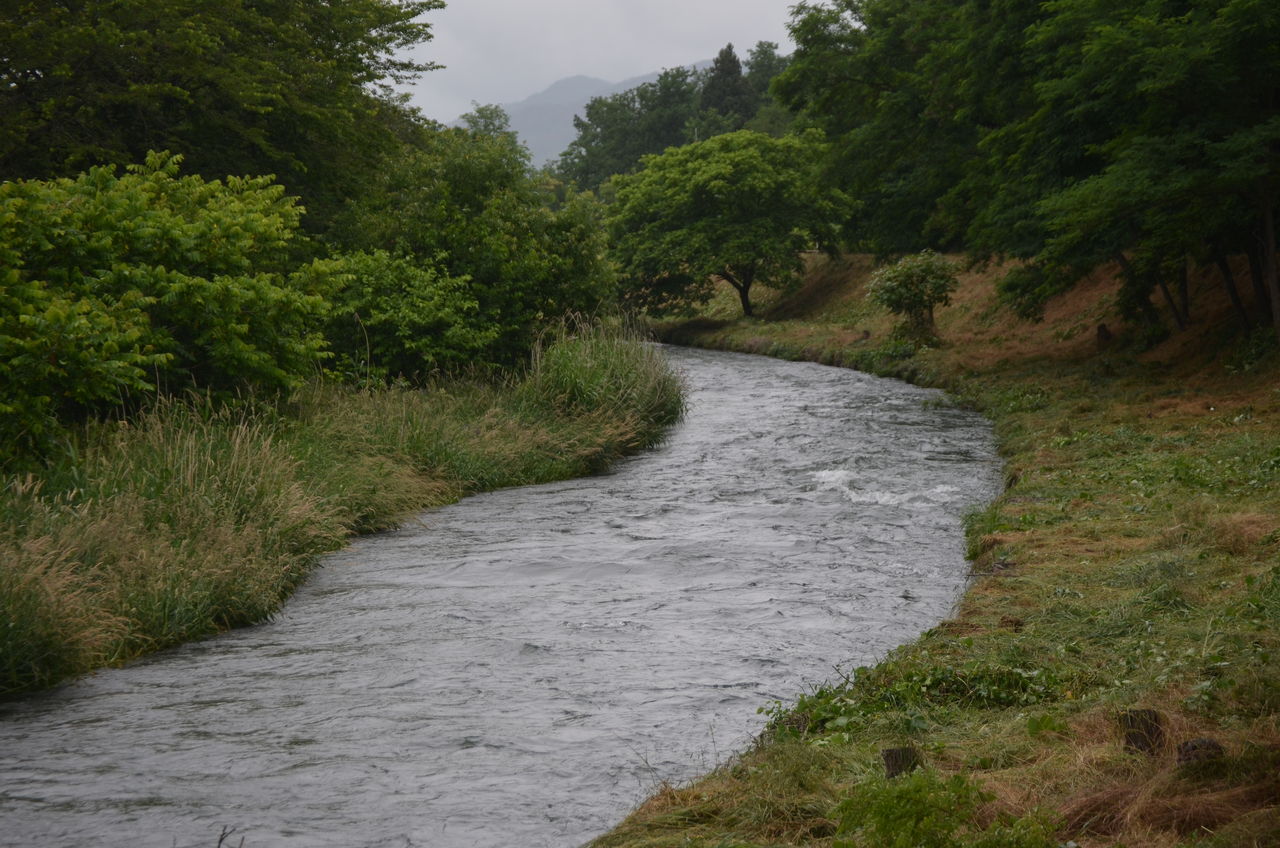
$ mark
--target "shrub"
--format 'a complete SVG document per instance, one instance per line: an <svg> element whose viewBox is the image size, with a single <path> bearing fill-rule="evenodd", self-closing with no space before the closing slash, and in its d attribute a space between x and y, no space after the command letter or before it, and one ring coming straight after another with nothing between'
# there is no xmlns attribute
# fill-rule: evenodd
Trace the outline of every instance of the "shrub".
<svg viewBox="0 0 1280 848"><path fill-rule="evenodd" d="M541 329L568 312L594 313L612 297L614 271L606 259L601 203L586 195L573 195L561 200L551 188L532 175L527 152L505 127L505 116L490 116L490 121L469 117L470 126L425 132L414 146L386 159L380 179L347 209L334 236L351 250L391 249L397 255L431 257L443 276L464 282L468 300L475 302L479 323L487 337L481 359L490 364L513 366L524 362Z"/></svg>
<svg viewBox="0 0 1280 848"><path fill-rule="evenodd" d="M481 326L478 303L468 291L466 278L452 278L432 263L393 256L384 251L346 253L317 264L318 270L332 278L328 287L331 309L324 330L336 359L331 366L343 377L369 381L384 381L390 378L422 376L437 370L453 370L480 356L496 336L496 328Z"/></svg>
<svg viewBox="0 0 1280 848"><path fill-rule="evenodd" d="M904 318L905 329L911 334L929 336L935 334L934 307L949 304L951 294L957 286L957 266L932 250L926 250L918 254L905 257L892 265L878 270L872 277L866 295L875 303Z"/></svg>
<svg viewBox="0 0 1280 848"><path fill-rule="evenodd" d="M294 272L300 209L271 178L228 178L225 183L178 175L180 157L154 153L120 177L113 167L97 167L73 179L7 182L0 186L0 267L5 268L0 300L0 437L26 454L47 448L62 421L158 390L174 392L193 387L228 396L246 387L290 387L322 357L323 340L317 329L326 303L306 286L315 275Z"/></svg>

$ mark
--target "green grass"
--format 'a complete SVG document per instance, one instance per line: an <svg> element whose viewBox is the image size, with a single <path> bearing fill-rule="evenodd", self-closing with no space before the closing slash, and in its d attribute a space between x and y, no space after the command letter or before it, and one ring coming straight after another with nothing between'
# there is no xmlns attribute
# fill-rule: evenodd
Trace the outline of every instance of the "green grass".
<svg viewBox="0 0 1280 848"><path fill-rule="evenodd" d="M391 527L412 512L482 490L554 480L598 471L620 456L655 443L682 412L682 387L655 352L632 335L585 324L562 329L540 349L527 373L504 384L449 382L418 390L401 387L362 391L328 383L312 383L279 405L253 404L233 410L204 403L167 401L129 422L94 422L77 434L75 456L39 475L8 479L0 493L0 692L7 696L45 687L84 671L270 617L321 554L340 546L349 535Z"/></svg>
<svg viewBox="0 0 1280 848"><path fill-rule="evenodd" d="M1276 845L1280 817L1280 529L1280 365L1274 347L1253 337L1237 341L1208 319L1192 342L1174 335L1164 349L1142 350L1139 334L1099 307L1073 302L1051 311L1042 325L1022 325L998 312L985 277L966 275L953 307L938 311L939 342L923 348L896 340L891 317L856 306L870 266L817 269L811 291L773 306L774 320L698 321L659 328L666 339L847 366L945 388L992 419L1006 464L1006 492L965 521L973 581L952 618L868 668L846 670L835 680L764 709L771 723L756 747L688 786L666 788L597 844L611 848L666 846L1080 845L1141 847ZM1126 751L1117 719L1122 711L1154 708L1162 718L1167 742L1155 758ZM910 779L884 780L881 750L907 745L920 750L926 769ZM1227 754L1216 763L1194 769L1177 765L1176 744L1206 735L1219 741ZM1119 344L1098 352L1088 334L1070 330L1093 308L1118 332ZM1212 279L1195 296L1213 304Z"/></svg>

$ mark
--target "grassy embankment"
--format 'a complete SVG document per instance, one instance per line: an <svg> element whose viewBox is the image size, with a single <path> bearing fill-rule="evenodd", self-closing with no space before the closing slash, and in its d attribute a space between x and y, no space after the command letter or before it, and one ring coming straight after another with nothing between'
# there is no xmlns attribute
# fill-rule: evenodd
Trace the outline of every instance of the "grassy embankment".
<svg viewBox="0 0 1280 848"><path fill-rule="evenodd" d="M323 552L339 547L348 535L391 527L415 511L455 500L468 493L592 473L621 455L655 443L684 408L679 380L649 347L618 333L594 328L565 336L538 353L527 375L503 385L451 382L423 391L394 388L360 392L334 385L312 384L286 402L227 412L188 403L168 402L130 423L95 423L76 434L77 458L38 476L5 480L0 504L0 696L46 687L73 675L270 616Z"/></svg>
<svg viewBox="0 0 1280 848"><path fill-rule="evenodd" d="M1143 352L1129 341L1137 334L1112 314L1111 286L1103 276L1051 304L1042 324L1021 323L995 305L989 274L967 273L951 306L938 311L939 346L915 352L891 339L891 318L867 305L861 294L870 264L854 259L816 263L802 292L766 306L763 320L738 320L728 296L699 320L661 328L672 341L843 364L948 389L992 418L1006 463L1007 491L967 523L973 583L951 618L876 664L777 707L758 745L690 786L664 787L597 845L603 848L654 846L1060 846L1280 845L1280 359L1264 330L1250 342L1228 342L1229 316L1211 280L1197 280L1193 328ZM1122 714L1154 709L1161 724L1154 755L1127 751L1120 726ZM884 778L883 749L913 747L926 766L906 777ZM1204 762L1178 765L1178 745L1201 737ZM1099 340L1096 326L1104 321L1116 338Z"/></svg>

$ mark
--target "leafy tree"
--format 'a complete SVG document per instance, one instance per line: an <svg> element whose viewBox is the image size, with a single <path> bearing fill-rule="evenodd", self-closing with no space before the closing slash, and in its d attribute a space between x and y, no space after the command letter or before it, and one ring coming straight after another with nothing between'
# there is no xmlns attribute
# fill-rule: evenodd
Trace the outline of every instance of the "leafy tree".
<svg viewBox="0 0 1280 848"><path fill-rule="evenodd" d="M966 162L973 156L977 139L974 125L962 111L948 76L939 65L938 54L947 55L960 27L955 4L944 0L839 0L830 6L797 5L791 28L798 50L773 89L783 103L826 132L833 148L827 177L856 198L847 227L855 247L883 255L914 251L926 246L950 246L953 239L934 224L940 200L960 181Z"/></svg>
<svg viewBox="0 0 1280 848"><path fill-rule="evenodd" d="M409 259L438 277L464 281L467 298L475 303L476 311L463 310L476 337L489 339L478 354L482 362L510 364L524 359L540 326L570 311L593 312L606 300L613 279L605 258L605 244L599 203L578 193L560 197L555 188L532 175L528 153L507 128L505 117L486 110L468 117L461 128L438 128L423 133L417 144L385 160L380 177L345 212L336 233L343 243L357 250L380 250ZM349 350L361 340L341 341Z"/></svg>
<svg viewBox="0 0 1280 848"><path fill-rule="evenodd" d="M148 150L168 149L186 155L188 167L210 179L232 174L277 174L289 191L305 198L314 225L321 228L344 197L356 190L406 119L386 84L409 80L433 66L405 59L406 49L431 37L420 15L443 6L442 0L345 0L341 3L302 3L277 0L91 0L69 3L15 1L0 10L0 155L0 177L37 179L72 175L94 165L141 162Z"/></svg>
<svg viewBox="0 0 1280 848"><path fill-rule="evenodd" d="M832 222L839 218L842 195L821 185L816 168L822 145L815 135L776 138L741 130L644 158L640 172L615 179L616 200L609 212L615 247L614 254L623 270L623 294L629 303L656 313L677 311L710 298L713 278L725 280L737 291L745 315L752 315L751 289L757 283L783 289L796 285L802 265L801 252L814 246L831 247L837 235Z"/></svg>
<svg viewBox="0 0 1280 848"><path fill-rule="evenodd" d="M1078 1L1051 6L1055 14L1032 32L1030 42L1045 53L1038 93L1047 110L1064 111L1063 129L1089 141L1094 167L1043 196L1037 207L1049 237L1038 259L1061 290L1099 264L1117 260L1125 270L1127 302L1139 304L1158 290L1178 326L1185 326L1193 317L1184 279L1187 261L1224 267L1227 250L1243 250L1254 255L1257 312L1280 328L1280 296L1274 263L1265 258L1275 253L1275 206L1280 197L1280 165L1273 154L1280 142L1280 86L1273 75L1280 72L1280 13L1270 5L1236 0L1205 0L1177 6L1146 0L1106 4ZM1029 120L1017 127L1023 149L1050 145L1044 123ZM1222 279L1245 325L1251 321L1227 268Z"/></svg>
<svg viewBox="0 0 1280 848"><path fill-rule="evenodd" d="M1280 10L1264 0L1052 0L962 0L836 0L797 5L791 27L799 49L774 88L781 100L825 131L832 143L828 177L856 199L848 225L857 246L883 254L962 244L976 259L1009 256L1027 259L1000 284L1005 297L1024 315L1035 317L1045 302L1102 264L1116 262L1122 270L1121 304L1130 315L1149 322L1159 319L1152 297L1159 297L1180 327L1193 319L1186 273L1192 265L1214 265L1244 327L1262 318L1280 327L1280 264L1276 259L1276 216L1280 179L1275 151L1279 146ZM1252 307L1237 286L1227 256L1245 252L1253 272Z"/></svg>
<svg viewBox="0 0 1280 848"><path fill-rule="evenodd" d="M774 79L783 73L790 64L789 58L778 53L779 46L776 42L760 41L748 52L747 67L745 77L755 95L758 104L769 98L771 85Z"/></svg>
<svg viewBox="0 0 1280 848"><path fill-rule="evenodd" d="M631 172L637 167L642 156L684 143L689 122L698 115L698 86L694 73L685 67L664 70L657 80L614 95L594 98L586 105L584 116L575 116L574 123L578 135L560 158L556 173L586 189L596 189L612 175Z"/></svg>
<svg viewBox="0 0 1280 848"><path fill-rule="evenodd" d="M874 272L866 294L871 301L906 319L904 328L908 334L920 337L932 337L937 333L933 314L936 307L950 303L950 296L958 284L956 265L929 249L917 254L905 257L891 265Z"/></svg>

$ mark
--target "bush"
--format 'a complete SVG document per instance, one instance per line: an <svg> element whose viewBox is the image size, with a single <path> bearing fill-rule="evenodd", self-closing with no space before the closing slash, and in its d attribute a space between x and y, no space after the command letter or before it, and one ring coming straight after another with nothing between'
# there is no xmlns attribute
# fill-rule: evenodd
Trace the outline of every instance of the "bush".
<svg viewBox="0 0 1280 848"><path fill-rule="evenodd" d="M432 130L385 162L380 179L346 210L334 237L350 250L389 249L398 256L431 257L441 276L464 282L467 300L476 303L474 326L482 328L487 338L479 357L487 364L517 366L526 359L541 329L568 312L594 313L613 296L614 271L606 259L601 203L584 194L559 199L552 187L532 176L528 155L513 134L504 130L505 116L493 115L487 123L471 118L472 127Z"/></svg>
<svg viewBox="0 0 1280 848"><path fill-rule="evenodd" d="M0 300L0 437L24 454L47 449L61 422L156 391L176 392L192 387L228 396L247 387L290 387L322 358L323 340L317 329L326 302L305 287L315 276L294 272L300 209L271 178L230 178L225 182L178 176L180 157L154 153L119 177L113 167L97 167L73 179L7 182L0 186L0 266L5 268Z"/></svg>
<svg viewBox="0 0 1280 848"><path fill-rule="evenodd" d="M909 333L916 335L933 336L935 332L934 307L949 304L951 294L957 286L957 266L932 250L926 250L918 254L905 257L897 262L874 273L868 286L867 295L873 302L904 318L905 328Z"/></svg>
<svg viewBox="0 0 1280 848"><path fill-rule="evenodd" d="M468 291L466 278L451 278L433 264L390 255L385 250L341 255L317 264L319 270L332 278L329 288L331 308L325 330L335 359L331 367L343 378L379 382L398 377L420 377L436 370L454 370L479 357L496 336L496 329L480 325L478 304Z"/></svg>

